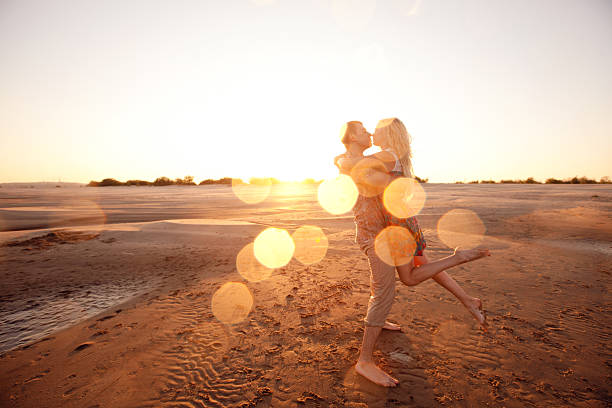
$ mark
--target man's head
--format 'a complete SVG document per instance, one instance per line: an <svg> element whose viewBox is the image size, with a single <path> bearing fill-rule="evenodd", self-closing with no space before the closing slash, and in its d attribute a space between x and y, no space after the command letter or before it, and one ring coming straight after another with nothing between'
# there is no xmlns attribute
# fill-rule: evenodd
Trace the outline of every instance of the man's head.
<svg viewBox="0 0 612 408"><path fill-rule="evenodd" d="M372 144L370 135L364 127L362 123L358 121L350 121L343 125L340 136L341 136L341 141L348 149L349 145L354 144L364 148L362 149L364 150L372 146Z"/></svg>

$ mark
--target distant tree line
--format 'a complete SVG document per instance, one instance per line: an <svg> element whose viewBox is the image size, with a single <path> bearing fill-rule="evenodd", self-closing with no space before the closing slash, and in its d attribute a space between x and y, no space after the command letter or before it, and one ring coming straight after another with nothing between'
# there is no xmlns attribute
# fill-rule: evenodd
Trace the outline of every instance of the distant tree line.
<svg viewBox="0 0 612 408"><path fill-rule="evenodd" d="M119 186L158 186L181 185L197 185L193 180L193 176L186 176L182 179L178 178L174 180L172 180L166 177L158 177L155 181L151 182L143 180L129 180L125 182L121 182L115 179L111 178L106 178L101 181L91 181L86 185L89 187L96 187Z"/></svg>
<svg viewBox="0 0 612 408"><path fill-rule="evenodd" d="M612 184L612 182L609 177L606 176L601 178L599 181L582 177L578 178L576 175L575 177L561 180L553 178L549 178L543 183L534 179L532 176L524 180L502 180L498 182L501 184ZM493 180L475 180L467 183L470 184L496 184L497 182ZM462 181L458 181L454 184L464 184Z"/></svg>
<svg viewBox="0 0 612 408"><path fill-rule="evenodd" d="M106 178L101 181L91 181L86 185L89 187L125 186L159 186L182 185L188 185L192 186L197 184L193 180L193 176L186 176L182 179L179 178L172 180L166 177L159 177L153 182L142 180L129 180L124 183L112 178ZM242 179L236 178L234 179L227 177L219 179L206 179L201 181L198 185L219 185L246 184ZM275 178L260 178L254 177L249 179L249 184L254 185L261 185L278 184L282 182ZM318 184L322 181L316 181L311 178L307 178L300 183L305 184Z"/></svg>

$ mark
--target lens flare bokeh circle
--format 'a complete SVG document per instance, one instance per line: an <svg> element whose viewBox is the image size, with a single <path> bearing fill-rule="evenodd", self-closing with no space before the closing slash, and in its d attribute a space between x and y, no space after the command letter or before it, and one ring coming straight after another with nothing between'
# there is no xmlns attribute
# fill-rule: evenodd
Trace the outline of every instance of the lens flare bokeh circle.
<svg viewBox="0 0 612 408"><path fill-rule="evenodd" d="M236 282L227 282L213 294L211 305L212 312L218 320L225 324L235 324L244 320L250 312L253 305L253 298L249 290L244 283Z"/></svg>
<svg viewBox="0 0 612 408"><path fill-rule="evenodd" d="M426 199L426 195L424 189L418 181L412 178L400 177L391 182L384 191L383 196L383 203L386 209L393 215L398 218L408 218L417 215L423 207Z"/></svg>
<svg viewBox="0 0 612 408"><path fill-rule="evenodd" d="M254 249L254 243L250 243L243 247L238 254L236 260L236 266L239 273L246 280L253 282L261 281L267 279L271 276L273 269L267 267L263 265L256 259Z"/></svg>
<svg viewBox="0 0 612 408"><path fill-rule="evenodd" d="M291 235L295 244L295 248L294 257L300 262L305 265L308 265L316 263L322 260L326 255L328 247L328 239L322 229L316 226L301 226Z"/></svg>
<svg viewBox="0 0 612 408"><path fill-rule="evenodd" d="M286 230L272 227L266 229L259 234L254 241L254 257L264 266L273 269L282 267L289 263L295 251L295 245L292 238Z"/></svg>
<svg viewBox="0 0 612 408"><path fill-rule="evenodd" d="M408 229L398 226L388 226L381 231L375 238L375 252L380 259L387 264L393 266L399 266L409 263L413 258L416 247L416 243L412 235Z"/></svg>
<svg viewBox="0 0 612 408"><path fill-rule="evenodd" d="M246 183L239 179L232 179L232 190L235 196L247 204L256 204L262 202L269 196L272 186L272 180L269 178L254 179L252 183Z"/></svg>
<svg viewBox="0 0 612 408"><path fill-rule="evenodd" d="M351 210L355 204L359 194L359 191L350 176L341 174L334 178L325 180L318 186L318 200L322 208L331 214L336 215L342 214Z"/></svg>
<svg viewBox="0 0 612 408"><path fill-rule="evenodd" d="M483 240L486 228L479 216L473 211L466 209L454 209L449 211L440 218L437 224L437 231L439 239L446 245L451 248L460 247L464 249L469 249L477 247Z"/></svg>
<svg viewBox="0 0 612 408"><path fill-rule="evenodd" d="M351 176L357 187L360 194L366 197L372 197L383 193L390 180L390 176L387 171L383 162L377 159L367 157L360 160L351 170Z"/></svg>

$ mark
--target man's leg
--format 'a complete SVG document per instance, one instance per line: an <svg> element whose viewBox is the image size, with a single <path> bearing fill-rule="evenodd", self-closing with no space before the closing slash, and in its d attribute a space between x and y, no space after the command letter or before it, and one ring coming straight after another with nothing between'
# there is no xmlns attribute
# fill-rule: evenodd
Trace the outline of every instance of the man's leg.
<svg viewBox="0 0 612 408"><path fill-rule="evenodd" d="M371 287L371 294L366 315L363 341L358 362L355 367L356 371L363 376L373 382L386 387L393 387L399 382L374 364L373 355L374 348L392 304L395 292L395 268L386 264L379 259L372 248L366 251L371 271L370 279Z"/></svg>

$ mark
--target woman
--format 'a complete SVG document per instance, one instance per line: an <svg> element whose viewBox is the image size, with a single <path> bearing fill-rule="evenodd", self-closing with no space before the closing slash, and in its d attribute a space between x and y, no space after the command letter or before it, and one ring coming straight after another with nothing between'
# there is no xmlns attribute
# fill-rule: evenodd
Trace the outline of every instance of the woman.
<svg viewBox="0 0 612 408"><path fill-rule="evenodd" d="M482 303L480 299L468 296L462 288L444 270L456 265L490 255L488 250L484 249L468 250L468 251L456 249L452 256L430 263L424 252L426 244L423 234L415 217L401 219L394 216L382 205L387 225L398 225L406 228L411 232L416 244L416 249L412 261L404 265L398 266L397 269L401 282L409 286L414 286L428 279L432 278L456 296L485 330L487 326L486 319L482 310ZM411 138L404 125L398 118L380 120L373 135L373 144L380 147L382 151L392 155L394 160L389 160L389 156L384 156L386 166L390 171L392 177L414 177L412 167Z"/></svg>

